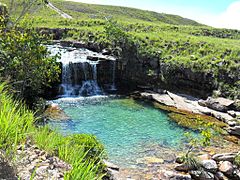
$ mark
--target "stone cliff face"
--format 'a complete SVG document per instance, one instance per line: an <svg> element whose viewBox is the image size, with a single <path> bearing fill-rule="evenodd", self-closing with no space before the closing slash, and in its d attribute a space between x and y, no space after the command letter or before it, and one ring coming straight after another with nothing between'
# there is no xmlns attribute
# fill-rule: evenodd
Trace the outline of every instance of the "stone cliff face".
<svg viewBox="0 0 240 180"><path fill-rule="evenodd" d="M117 62L117 72L118 80L124 84L131 84L143 86L147 86L151 88L159 88L170 89L178 91L186 92L192 94L200 96L206 96L210 93L216 88L214 82L214 78L212 74L208 73L198 72L194 72L190 69L173 66L169 64L165 63L160 60L156 58L155 59L151 59L147 57L141 57L132 49L124 50L124 48L122 52L122 56Z"/></svg>
<svg viewBox="0 0 240 180"><path fill-rule="evenodd" d="M219 74L219 77L214 77L213 73L208 73L201 71L193 71L192 69L167 63L163 60L156 58L152 58L138 54L137 48L133 46L131 47L113 48L109 53L117 58L115 66L116 70L115 74L116 76L115 80L119 88L124 89L137 89L140 87L146 87L152 89L166 89L174 91L186 93L205 98L213 93L213 91L218 89L216 81L216 78L224 81L228 84L233 84L239 76L235 75L232 77L226 72ZM113 61L104 60L100 60L97 66L97 79L100 85L112 84L113 80ZM66 46L81 48L87 48L93 50L97 52L104 52L104 48L96 43L94 43L94 49L92 43L88 43L72 41L61 41L61 45ZM73 73L79 74L76 81L79 82L84 79L83 74L81 71L82 67L75 68L82 65L78 64L73 64L72 69Z"/></svg>

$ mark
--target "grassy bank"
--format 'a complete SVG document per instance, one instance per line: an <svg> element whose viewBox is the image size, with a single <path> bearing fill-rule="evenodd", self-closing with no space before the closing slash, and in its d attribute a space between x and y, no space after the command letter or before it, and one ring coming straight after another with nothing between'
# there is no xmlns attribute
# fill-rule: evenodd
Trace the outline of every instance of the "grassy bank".
<svg viewBox="0 0 240 180"><path fill-rule="evenodd" d="M88 135L79 135L67 136L65 137L55 132L50 131L48 127L37 127L33 124L36 120L34 116L34 113L30 111L24 106L22 102L16 101L13 100L12 96L8 94L7 86L1 82L0 87L0 148L7 156L10 160L14 159L16 152L18 146L25 143L27 139L31 139L31 141L41 149L46 150L49 154L57 156L61 159L72 165L73 169L69 173L65 174L65 179L101 179L102 175L101 173L104 167L101 161L104 154L103 146L94 136Z"/></svg>
<svg viewBox="0 0 240 180"><path fill-rule="evenodd" d="M169 65L174 71L180 69L190 69L196 74L204 73L209 74L214 78L213 82L215 89L221 91L223 96L234 98L239 98L240 96L238 89L240 88L239 71L240 73L240 59L239 55L240 31L236 30L214 28L200 24L194 21L178 16L141 10L130 8L114 6L92 5L88 4L58 0L50 0L56 7L72 16L74 19L65 19L48 7L40 3L36 3L30 10L31 15L27 17L28 21L33 20L33 27L60 28L67 28L71 29L62 38L87 42L95 42L106 47L114 48L121 45L127 50L131 49L136 51L130 53L137 55L136 59L148 59L149 62L154 60ZM109 32L106 31L106 26L108 26L107 18L118 22L115 26L125 33L129 40L123 43L118 40L118 44L112 39L108 38ZM20 3L16 3L15 11L11 11L13 19L19 14L21 7ZM159 70L151 69L150 66L149 71L151 76L156 75ZM3 0L3 2L9 5L9 1ZM19 0L16 2L22 2ZM162 77L166 79L170 78Z"/></svg>

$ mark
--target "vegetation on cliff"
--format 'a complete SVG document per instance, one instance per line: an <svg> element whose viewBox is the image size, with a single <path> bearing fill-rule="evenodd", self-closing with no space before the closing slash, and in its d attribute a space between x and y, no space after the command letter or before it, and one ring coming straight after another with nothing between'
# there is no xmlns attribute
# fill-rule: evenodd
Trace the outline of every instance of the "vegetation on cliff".
<svg viewBox="0 0 240 180"><path fill-rule="evenodd" d="M59 77L60 69L58 64L56 61L58 56L52 56L50 57L46 47L42 45L45 41L44 37L37 34L29 25L29 23L22 22L22 29L18 26L12 26L10 21L6 18L0 17L0 59L0 76L2 80L8 81L11 85L12 89L16 96L29 102L32 102L34 98L38 96L44 92L44 88L48 87L52 83L58 81Z"/></svg>
<svg viewBox="0 0 240 180"><path fill-rule="evenodd" d="M129 49L131 49L131 53L137 59L143 60L148 69L144 75L155 79L155 83L159 81L168 84L174 83L173 78L171 74L181 71L189 72L190 76L203 76L209 82L208 86L210 90L219 90L219 95L238 99L240 95L238 90L240 87L240 64L239 53L240 33L238 30L222 29L218 29L202 25L194 21L177 16L158 13L130 8L110 6L94 5L72 2L68 2L61 0L51 0L50 2L63 11L71 15L74 19L64 19L58 14L45 5L39 3L35 3L30 10L31 14L28 18L34 20L33 26L40 28L65 28L65 33L58 37L65 39L72 39L88 43L93 42L98 44L102 47L118 48L122 49L122 54L129 54ZM121 39L117 39L118 43L113 38L109 38L109 22L113 22L114 28L110 30L119 29L114 35L119 36L124 35ZM168 68L168 73L163 73L161 68L150 66L156 62ZM19 2L22 2L18 0L12 17L17 16L20 10ZM8 3L8 1L2 1Z"/></svg>

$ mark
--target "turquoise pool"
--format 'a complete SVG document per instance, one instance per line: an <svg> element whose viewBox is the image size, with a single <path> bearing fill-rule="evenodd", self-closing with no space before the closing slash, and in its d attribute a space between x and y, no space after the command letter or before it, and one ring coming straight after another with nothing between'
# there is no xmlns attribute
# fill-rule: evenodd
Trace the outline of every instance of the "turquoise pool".
<svg viewBox="0 0 240 180"><path fill-rule="evenodd" d="M182 147L184 135L188 130L179 126L169 118L166 112L156 109L148 103L136 101L132 99L125 98L91 97L92 98L72 99L61 99L56 101L65 112L65 113L71 117L71 121L61 122L50 122L50 127L55 128L63 134L84 133L93 134L97 136L105 146L110 160L113 162L123 166L127 166L136 164L137 160L149 156L154 156L161 151L161 148L178 149Z"/></svg>

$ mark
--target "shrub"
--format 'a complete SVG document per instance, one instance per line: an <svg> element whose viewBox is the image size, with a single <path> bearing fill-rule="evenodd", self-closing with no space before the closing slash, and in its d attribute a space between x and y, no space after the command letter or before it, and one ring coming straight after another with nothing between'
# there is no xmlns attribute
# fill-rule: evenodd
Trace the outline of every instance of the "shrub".
<svg viewBox="0 0 240 180"><path fill-rule="evenodd" d="M3 22L0 26L0 75L4 80L8 80L17 96L26 100L30 103L34 96L35 97L43 93L44 88L51 85L55 80L57 82L60 71L59 65L56 61L58 56L49 57L49 53L46 47L43 46L44 41L43 37L39 36L33 29L8 28Z"/></svg>

